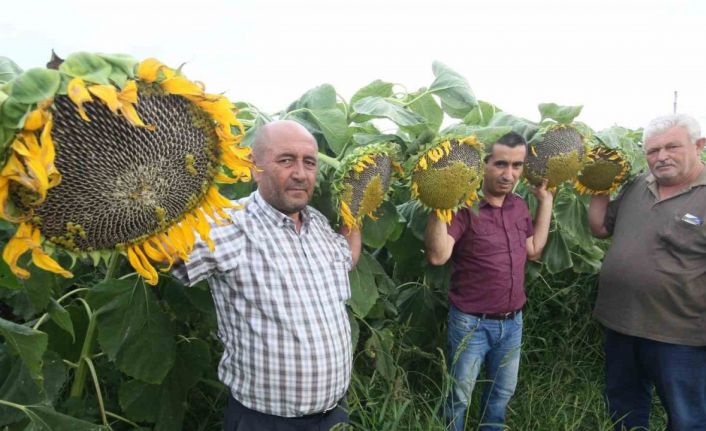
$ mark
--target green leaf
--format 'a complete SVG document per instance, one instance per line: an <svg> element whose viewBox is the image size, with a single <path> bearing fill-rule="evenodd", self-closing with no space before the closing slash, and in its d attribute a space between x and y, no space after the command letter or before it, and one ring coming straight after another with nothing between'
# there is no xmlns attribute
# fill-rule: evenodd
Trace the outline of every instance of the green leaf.
<svg viewBox="0 0 706 431"><path fill-rule="evenodd" d="M577 240L582 245L590 246L594 243L594 239L590 231L587 221L588 217L587 210L585 205L570 188L561 188L557 194L555 201L554 213L561 230Z"/></svg>
<svg viewBox="0 0 706 431"><path fill-rule="evenodd" d="M425 122L424 117L407 110L395 103L381 97L373 96L369 96L358 101L352 106L355 113L378 118L386 118L401 126L413 126L421 124Z"/></svg>
<svg viewBox="0 0 706 431"><path fill-rule="evenodd" d="M13 97L9 97L0 107L0 121L5 128L10 129L18 129L23 122L25 115L30 112L31 105L19 102L18 100Z"/></svg>
<svg viewBox="0 0 706 431"><path fill-rule="evenodd" d="M351 105L355 104L357 101L370 96L376 96L384 98L393 96L393 88L394 84L380 80L376 80L365 86L360 89L351 97L350 102Z"/></svg>
<svg viewBox="0 0 706 431"><path fill-rule="evenodd" d="M162 393L162 389L160 385L150 384L137 380L131 380L123 383L120 387L118 395L120 406L129 418L136 421L144 421L152 423L156 422Z"/></svg>
<svg viewBox="0 0 706 431"><path fill-rule="evenodd" d="M546 119L552 119L559 123L567 124L572 122L581 112L583 106L561 106L554 103L543 103L538 105L541 116L540 122Z"/></svg>
<svg viewBox="0 0 706 431"><path fill-rule="evenodd" d="M74 332L73 325L69 312L60 305L56 300L52 298L48 308L48 312L51 318L59 327L63 329L71 335L73 341L75 341L75 336Z"/></svg>
<svg viewBox="0 0 706 431"><path fill-rule="evenodd" d="M353 142L358 146L363 146L378 143L395 142L399 142L401 138L397 135L389 134L378 134L360 133L356 133L352 135Z"/></svg>
<svg viewBox="0 0 706 431"><path fill-rule="evenodd" d="M441 108L432 95L426 94L408 105L408 108L413 112L418 114L426 120L426 126L434 132L438 131L442 123L444 114Z"/></svg>
<svg viewBox="0 0 706 431"><path fill-rule="evenodd" d="M19 404L53 404L59 396L68 376L67 370L60 356L52 352L46 352L44 357L42 371L44 384L41 388L31 382L31 377L27 368L21 360L12 361L11 365L7 372L0 374L0 399ZM0 404L0 427L17 421L23 418L22 412ZM12 359L1 351L5 346L0 346L0 358Z"/></svg>
<svg viewBox="0 0 706 431"><path fill-rule="evenodd" d="M538 130L538 125L535 123L520 117L517 117L506 112L499 112L494 115L488 126L495 127L500 127L507 126L511 127L513 131L523 136L528 143Z"/></svg>
<svg viewBox="0 0 706 431"><path fill-rule="evenodd" d="M310 109L308 113L314 122L318 125L319 129L324 136L330 148L334 153L339 154L348 140L348 124L345 114L337 108L329 109Z"/></svg>
<svg viewBox="0 0 706 431"><path fill-rule="evenodd" d="M40 68L33 68L23 73L14 80L11 89L10 96L21 103L28 104L34 104L50 98L54 96L58 90L61 82L61 77L59 72L55 70Z"/></svg>
<svg viewBox="0 0 706 431"><path fill-rule="evenodd" d="M379 296L374 276L371 270L373 264L374 258L370 257L366 251L361 254L357 264L349 273L349 277L351 290L351 297L348 303L357 317L363 318L367 315L377 300Z"/></svg>
<svg viewBox="0 0 706 431"><path fill-rule="evenodd" d="M47 348L48 340L47 334L0 318L0 334L5 338L5 342L18 354L29 371L30 375L37 385L41 387L43 380L42 371L42 357Z"/></svg>
<svg viewBox="0 0 706 431"><path fill-rule="evenodd" d="M22 410L26 416L30 419L31 424L23 431L106 431L109 429L102 426L93 424L55 411L52 407L37 405L26 405Z"/></svg>
<svg viewBox="0 0 706 431"><path fill-rule="evenodd" d="M395 380L396 368L394 359L392 355L392 349L394 345L394 336L390 329L386 328L379 330L371 327L372 331L371 337L366 342L366 350L375 359L375 368L383 377L389 381Z"/></svg>
<svg viewBox="0 0 706 431"><path fill-rule="evenodd" d="M376 213L378 220L374 221L370 219L365 220L361 230L363 243L368 246L374 248L380 248L384 246L388 238L395 229L399 219L399 215L395 206L388 201L383 203Z"/></svg>
<svg viewBox="0 0 706 431"><path fill-rule="evenodd" d="M134 72L139 62L134 58L128 55L124 54L98 54L97 56L105 61L111 65L113 71L118 71L122 74L130 78L134 78Z"/></svg>
<svg viewBox="0 0 706 431"><path fill-rule="evenodd" d="M348 316L351 329L351 335L353 350L356 351L360 333L360 328L357 319L350 309L347 309Z"/></svg>
<svg viewBox="0 0 706 431"><path fill-rule="evenodd" d="M112 68L111 64L99 56L95 54L83 52L78 52L67 57L63 63L58 67L60 71L72 77L78 77L90 83L103 84L109 84L108 78L111 74Z"/></svg>
<svg viewBox="0 0 706 431"><path fill-rule="evenodd" d="M470 113L464 117L463 122L470 125L484 126L488 126L493 117L497 112L501 112L500 108L494 105L484 101L478 101L478 105L472 109Z"/></svg>
<svg viewBox="0 0 706 431"><path fill-rule="evenodd" d="M98 342L103 350L122 372L132 377L151 383L161 383L175 362L175 327L158 303L151 288L131 278L123 280L109 280L101 283L94 287L86 298L96 311L98 326Z"/></svg>
<svg viewBox="0 0 706 431"><path fill-rule="evenodd" d="M433 93L440 97L442 108L448 115L454 118L464 118L476 105L476 99L466 79L459 74L440 62L434 61L432 67L433 72L436 78L429 88L429 92Z"/></svg>
<svg viewBox="0 0 706 431"><path fill-rule="evenodd" d="M175 365L161 385L150 384L136 380L129 381L121 385L119 392L119 401L122 408L128 416L134 420L156 423L155 430L172 430L181 429L185 411L184 407L189 391L199 380L210 366L211 360L208 346L204 341L196 339L189 339L189 341L180 343L178 347L178 353Z"/></svg>
<svg viewBox="0 0 706 431"><path fill-rule="evenodd" d="M437 339L439 335L436 330L439 322L445 318L443 311L443 306L439 297L429 286L419 283L410 283L405 288L401 289L396 301L396 305L399 312L399 316L398 321L409 326L409 330L405 333L405 338L410 344L420 346L425 346Z"/></svg>
<svg viewBox="0 0 706 431"><path fill-rule="evenodd" d="M22 288L22 285L19 279L12 272L7 264L4 259L0 259L0 287L15 290Z"/></svg>
<svg viewBox="0 0 706 431"><path fill-rule="evenodd" d="M4 56L0 56L0 84L6 83L10 81L22 73L22 69L15 63L10 59Z"/></svg>
<svg viewBox="0 0 706 431"><path fill-rule="evenodd" d="M336 108L336 92L333 86L329 84L324 84L309 90L296 101L289 106L286 111L290 112L296 109L306 108L309 109L331 109Z"/></svg>
<svg viewBox="0 0 706 431"><path fill-rule="evenodd" d="M543 254L543 260L550 274L555 274L572 267L573 265L570 252L565 240L559 229L555 229L549 233L548 242Z"/></svg>

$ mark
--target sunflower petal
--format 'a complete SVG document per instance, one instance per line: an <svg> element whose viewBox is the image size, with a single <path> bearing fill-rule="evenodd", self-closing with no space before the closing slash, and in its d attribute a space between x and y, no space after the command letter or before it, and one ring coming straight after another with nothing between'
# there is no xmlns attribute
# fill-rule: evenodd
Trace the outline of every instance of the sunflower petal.
<svg viewBox="0 0 706 431"><path fill-rule="evenodd" d="M118 95L116 89L111 85L93 85L88 88L89 92L105 103L112 113L116 114L120 104L118 100Z"/></svg>
<svg viewBox="0 0 706 431"><path fill-rule="evenodd" d="M174 77L166 79L160 84L162 88L170 94L195 96L203 96L204 94L203 90L198 85L182 76L174 76Z"/></svg>
<svg viewBox="0 0 706 431"><path fill-rule="evenodd" d="M73 103L77 105L81 118L86 121L90 121L82 105L87 102L92 102L93 99L88 91L84 82L81 78L77 77L68 82L67 92L68 96Z"/></svg>
<svg viewBox="0 0 706 431"><path fill-rule="evenodd" d="M56 273L66 278L70 278L74 276L71 272L66 270L62 267L39 247L37 247L32 250L32 260L35 265L40 268L50 272Z"/></svg>
<svg viewBox="0 0 706 431"><path fill-rule="evenodd" d="M158 60L154 58L149 58L139 63L137 70L137 74L140 79L145 82L151 83L157 80L158 75L160 71L166 68L166 66Z"/></svg>

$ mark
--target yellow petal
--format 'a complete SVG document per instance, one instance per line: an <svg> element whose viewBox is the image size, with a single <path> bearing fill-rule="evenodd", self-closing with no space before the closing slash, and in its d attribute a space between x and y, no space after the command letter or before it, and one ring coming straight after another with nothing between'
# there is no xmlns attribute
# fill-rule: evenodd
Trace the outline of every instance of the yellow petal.
<svg viewBox="0 0 706 431"><path fill-rule="evenodd" d="M210 251L213 252L215 249L215 245L213 241L210 237L210 225L207 220L205 215L199 208L193 212L193 216L195 220L195 228L202 240L207 244Z"/></svg>
<svg viewBox="0 0 706 431"><path fill-rule="evenodd" d="M38 130L43 126L47 119L48 113L44 110L40 108L29 113L25 121L24 126L24 130L29 131L34 131Z"/></svg>
<svg viewBox="0 0 706 431"><path fill-rule="evenodd" d="M55 187L57 185L61 182L61 175L55 166L55 149L51 135L51 130L53 126L53 120L50 115L40 137L42 157L42 161L47 171L49 184L49 188Z"/></svg>
<svg viewBox="0 0 706 431"><path fill-rule="evenodd" d="M80 78L76 77L69 81L67 89L67 94L70 99L73 103L77 105L81 118L86 121L90 121L83 107L83 103L90 102L93 100L90 94L86 88L84 81Z"/></svg>
<svg viewBox="0 0 706 431"><path fill-rule="evenodd" d="M138 102L138 98L137 87L135 80L129 80L126 84L122 91L118 94L118 98L121 102L125 103L125 102L134 104Z"/></svg>
<svg viewBox="0 0 706 431"><path fill-rule="evenodd" d="M118 98L117 90L111 85L93 85L88 88L89 92L105 103L108 108L115 114L117 114L117 111L120 105Z"/></svg>
<svg viewBox="0 0 706 431"><path fill-rule="evenodd" d="M156 272L152 267L152 271L148 270L144 265L143 259L137 254L138 247L132 246L127 248L127 253L128 259L131 265L136 271L137 273L145 279L147 283L152 284L157 284L154 281L154 277L157 276ZM144 254L141 256L144 257Z"/></svg>
<svg viewBox="0 0 706 431"><path fill-rule="evenodd" d="M196 84L181 76L175 76L165 80L160 84L163 89L169 93L179 95L202 96L204 95L203 89Z"/></svg>
<svg viewBox="0 0 706 431"><path fill-rule="evenodd" d="M167 67L158 60L154 58L149 58L139 63L137 70L137 74L140 79L145 82L150 83L156 81L160 70L164 69Z"/></svg>
<svg viewBox="0 0 706 431"><path fill-rule="evenodd" d="M70 278L74 275L69 271L68 271L63 268L53 259L47 254L39 247L32 249L32 260L34 264L38 267L50 272L56 273L66 278Z"/></svg>
<svg viewBox="0 0 706 431"><path fill-rule="evenodd" d="M147 128L148 130L153 131L157 128L153 125L145 125L139 117L137 112L133 105L129 103L123 103L120 109L123 116L125 118L133 125L135 126Z"/></svg>

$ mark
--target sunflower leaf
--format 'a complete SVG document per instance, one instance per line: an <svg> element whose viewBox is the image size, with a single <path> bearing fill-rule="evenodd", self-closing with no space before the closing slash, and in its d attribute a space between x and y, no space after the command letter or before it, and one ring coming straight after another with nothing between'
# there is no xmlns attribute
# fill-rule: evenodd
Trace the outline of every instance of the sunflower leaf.
<svg viewBox="0 0 706 431"><path fill-rule="evenodd" d="M10 59L4 56L0 56L0 84L6 83L10 81L22 73L22 69L15 63Z"/></svg>
<svg viewBox="0 0 706 431"><path fill-rule="evenodd" d="M394 84L387 82L379 80L375 80L366 86L360 89L351 97L350 102L351 106L359 100L370 96L387 97L391 97L393 93L392 89Z"/></svg>
<svg viewBox="0 0 706 431"><path fill-rule="evenodd" d="M436 78L431 85L428 91L438 96L441 100L442 109L452 117L457 118L464 118L477 104L475 97L466 79L459 74L440 62L434 61L432 66L433 72Z"/></svg>
<svg viewBox="0 0 706 431"><path fill-rule="evenodd" d="M337 108L329 109L312 109L308 110L309 117L316 124L326 140L330 148L334 153L339 154L349 138L348 131L348 126L345 114Z"/></svg>
<svg viewBox="0 0 706 431"><path fill-rule="evenodd" d="M158 303L153 291L142 283L136 283L135 279L109 280L96 285L86 299L96 311L98 326L98 342L103 350L122 372L132 377L151 383L161 383L175 362L175 354L174 325Z"/></svg>
<svg viewBox="0 0 706 431"><path fill-rule="evenodd" d="M348 303L351 307L355 315L362 319L368 314L376 302L379 295L373 274L370 268L375 264L374 259L364 252L360 256L359 260L355 268L349 272L351 292L351 297Z"/></svg>
<svg viewBox="0 0 706 431"><path fill-rule="evenodd" d="M88 82L108 85L109 81L108 79L112 70L111 64L102 58L95 54L80 52L71 55L60 65L59 70L64 73L72 77L78 77Z"/></svg>
<svg viewBox="0 0 706 431"><path fill-rule="evenodd" d="M26 326L17 324L0 318L0 334L5 338L5 342L20 356L35 383L40 387L43 383L42 366L43 364L42 357L47 348L48 340L47 334L30 328Z"/></svg>
<svg viewBox="0 0 706 431"><path fill-rule="evenodd" d="M378 96L370 96L359 100L353 105L353 109L356 115L362 114L364 117L386 118L401 126L414 126L419 125L425 122L425 118L413 112L407 110L397 104Z"/></svg>
<svg viewBox="0 0 706 431"><path fill-rule="evenodd" d="M13 97L8 97L0 107L0 121L1 125L9 129L18 129L22 123L25 116L30 110L31 105L19 101Z"/></svg>
<svg viewBox="0 0 706 431"><path fill-rule="evenodd" d="M13 82L11 88L10 96L21 103L28 104L33 104L50 98L54 96L59 88L61 81L61 77L59 71L41 68L34 68L25 72L16 78Z"/></svg>
<svg viewBox="0 0 706 431"><path fill-rule="evenodd" d="M540 122L546 119L551 119L562 124L569 124L581 113L583 106L561 106L554 103L543 103L538 105L541 116Z"/></svg>

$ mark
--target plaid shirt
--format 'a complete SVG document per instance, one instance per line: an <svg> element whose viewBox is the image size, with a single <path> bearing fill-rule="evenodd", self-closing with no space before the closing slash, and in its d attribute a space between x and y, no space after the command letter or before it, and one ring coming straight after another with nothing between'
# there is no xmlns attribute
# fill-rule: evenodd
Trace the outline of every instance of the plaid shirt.
<svg viewBox="0 0 706 431"><path fill-rule="evenodd" d="M236 203L246 205L244 209L229 211L234 223L222 226L212 225L211 236L217 246L212 254L201 240L196 244L188 262L176 266L172 273L185 284L192 285L207 277L216 306L220 338L224 346L224 353L219 366L219 377L230 389L234 397L248 408L272 415L294 417L321 412L333 407L345 394L349 384L352 361L351 333L345 304L350 295L348 272L352 265L350 249L344 237L334 232L323 215L311 207L302 210L302 226L300 232L296 232L294 221L267 204L257 191Z"/></svg>

